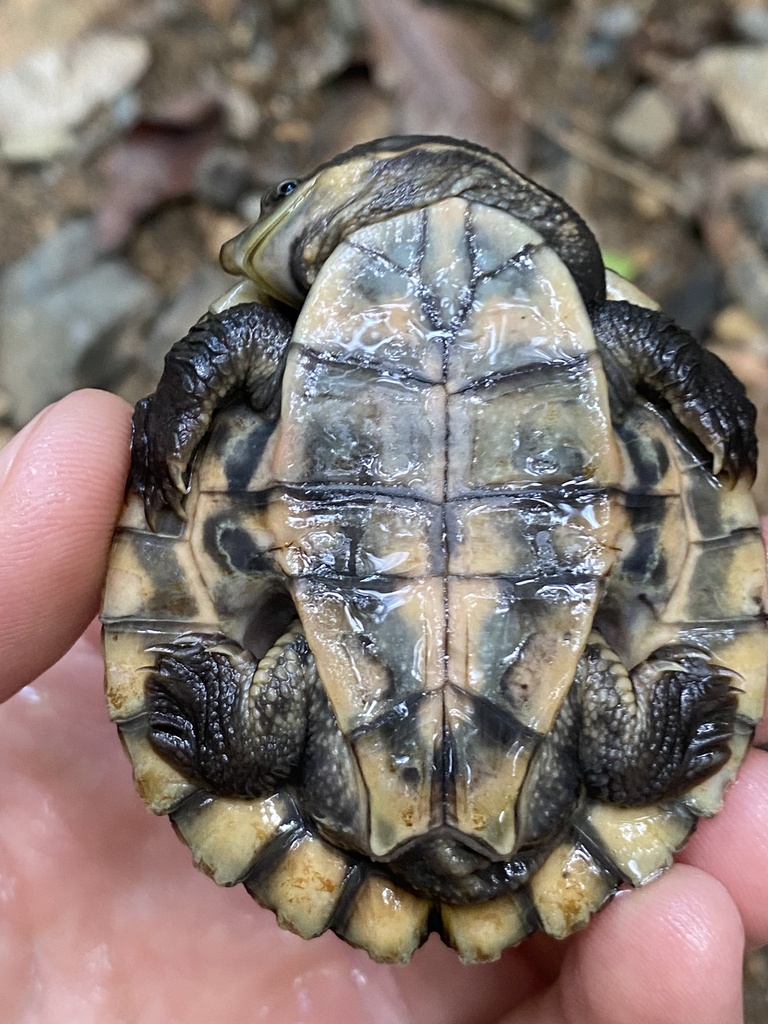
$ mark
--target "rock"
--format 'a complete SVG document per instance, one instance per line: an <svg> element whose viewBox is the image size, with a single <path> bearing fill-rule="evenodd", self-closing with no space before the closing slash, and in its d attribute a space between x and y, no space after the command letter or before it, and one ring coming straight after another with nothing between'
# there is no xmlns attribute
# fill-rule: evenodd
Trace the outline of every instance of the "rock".
<svg viewBox="0 0 768 1024"><path fill-rule="evenodd" d="M99 106L113 101L142 77L150 62L149 46L144 39L112 33L95 33L57 48L38 52L0 74L0 153L9 161L44 161L70 149L74 143L72 130L83 121Z"/></svg>
<svg viewBox="0 0 768 1024"><path fill-rule="evenodd" d="M229 146L214 146L202 156L195 170L195 189L199 197L213 205L233 210L239 198L253 183L253 177L250 157L244 150Z"/></svg>
<svg viewBox="0 0 768 1024"><path fill-rule="evenodd" d="M714 46L696 58L692 66L693 77L701 82L707 90L713 103L727 123L737 141L749 148L768 151L768 46L744 46Z"/></svg>
<svg viewBox="0 0 768 1024"><path fill-rule="evenodd" d="M261 204L264 193L263 191L247 192L240 200L237 207L237 212L242 219L248 223L256 221L260 215L261 209Z"/></svg>
<svg viewBox="0 0 768 1024"><path fill-rule="evenodd" d="M684 277L675 288L664 295L663 304L664 313L669 316L677 323L700 338L706 334L714 317L722 304L725 292L723 276L715 259L703 250L686 270Z"/></svg>
<svg viewBox="0 0 768 1024"><path fill-rule="evenodd" d="M611 4L596 11L593 32L601 37L614 41L621 41L632 35L639 29L642 19L636 4L624 2Z"/></svg>
<svg viewBox="0 0 768 1024"><path fill-rule="evenodd" d="M712 334L715 340L726 347L750 350L759 354L763 361L762 377L765 378L766 370L765 359L768 354L768 332L741 306L733 304L723 308L712 323ZM764 385L768 385L768 380L763 380Z"/></svg>
<svg viewBox="0 0 768 1024"><path fill-rule="evenodd" d="M737 6L732 15L733 25L737 33L748 41L756 43L768 43L768 9L761 3L742 5Z"/></svg>
<svg viewBox="0 0 768 1024"><path fill-rule="evenodd" d="M253 97L244 89L232 85L221 90L220 99L225 111L227 129L229 134L236 139L246 142L254 138L262 120L262 115L259 106Z"/></svg>
<svg viewBox="0 0 768 1024"><path fill-rule="evenodd" d="M734 206L748 230L763 250L768 254L768 177L764 180L749 182L734 198Z"/></svg>
<svg viewBox="0 0 768 1024"><path fill-rule="evenodd" d="M156 288L119 258L96 259L93 222L89 220L71 221L6 271L0 282L0 374L9 395L9 418L19 427L45 406L76 387L99 384L115 375L108 365L114 333L133 318L148 318L157 303Z"/></svg>
<svg viewBox="0 0 768 1024"><path fill-rule="evenodd" d="M79 276L96 261L96 237L90 220L84 217L67 222L58 230L50 235L25 257L8 268L2 280L2 293L6 298L47 293Z"/></svg>
<svg viewBox="0 0 768 1024"><path fill-rule="evenodd" d="M627 150L645 158L659 155L676 140L678 132L678 120L676 108L660 89L652 86L646 86L637 89L625 106L614 119L611 126L612 134Z"/></svg>
<svg viewBox="0 0 768 1024"><path fill-rule="evenodd" d="M633 3L616 3L607 6L595 12L594 19L585 50L586 61L594 67L606 67L621 57L624 42L637 32L641 23L641 15Z"/></svg>
<svg viewBox="0 0 768 1024"><path fill-rule="evenodd" d="M48 0L2 0L2 31L0 35L0 69L11 67L28 55L41 49L59 46L78 35L82 35L106 16L109 9L115 6L114 0L69 0L61 4L53 4Z"/></svg>
<svg viewBox="0 0 768 1024"><path fill-rule="evenodd" d="M159 379L166 353L174 343L186 334L190 328L206 311L211 303L236 283L234 278L217 268L206 265L195 272L157 319L148 336L142 359L153 381Z"/></svg>

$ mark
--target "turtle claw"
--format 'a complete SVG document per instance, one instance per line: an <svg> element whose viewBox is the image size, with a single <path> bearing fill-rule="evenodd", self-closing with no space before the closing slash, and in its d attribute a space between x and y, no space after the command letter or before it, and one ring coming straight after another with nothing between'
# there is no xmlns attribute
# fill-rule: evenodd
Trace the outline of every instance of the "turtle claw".
<svg viewBox="0 0 768 1024"><path fill-rule="evenodd" d="M293 632L284 637L279 665L267 661L256 694L252 689L259 664L252 654L222 633L186 633L169 642L148 649L158 656L149 671L145 689L149 741L155 752L189 780L214 794L251 797L269 791L298 764L306 733L306 691L300 687L314 676L302 673L307 651ZM286 686L285 671L295 668L298 689ZM292 658L285 651L292 642Z"/></svg>
<svg viewBox="0 0 768 1024"><path fill-rule="evenodd" d="M198 633L189 631L178 635L173 640L166 643L160 643L150 646L145 649L147 653L172 656L177 658L187 655L198 657L203 654L206 650L221 649L227 644L234 645L223 633Z"/></svg>
<svg viewBox="0 0 768 1024"><path fill-rule="evenodd" d="M754 408L744 400L739 402L741 394L723 396L719 407L712 399L712 408L698 413L708 436L703 439L712 457L712 473L726 490L732 490L741 479L751 486L754 482L756 473L757 447L754 430L755 418Z"/></svg>
<svg viewBox="0 0 768 1024"><path fill-rule="evenodd" d="M186 465L178 460L174 459L167 462L168 474L173 487L173 494L184 496L188 493L189 489L188 483L185 479Z"/></svg>
<svg viewBox="0 0 768 1024"><path fill-rule="evenodd" d="M580 743L580 756L588 791L595 798L630 808L681 795L717 771L729 759L737 709L736 672L719 665L701 645L669 644L657 649L649 658L630 671L616 671L616 661L606 669L605 642L589 644L583 664L586 671L582 700L583 728Z"/></svg>
<svg viewBox="0 0 768 1024"><path fill-rule="evenodd" d="M142 499L147 523L153 531L157 531L159 514L167 507L183 521L187 520L183 502L189 490L185 478L190 456L186 458L178 431L168 429L167 420L158 415L155 395L151 395L139 401L134 411L133 424L131 464L127 487L128 491L135 491Z"/></svg>
<svg viewBox="0 0 768 1024"><path fill-rule="evenodd" d="M189 490L186 486L178 487L174 484L174 487L169 487L166 482L163 488L163 496L166 504L181 520L186 522L187 516L184 502Z"/></svg>
<svg viewBox="0 0 768 1024"><path fill-rule="evenodd" d="M235 709L240 693L255 671L255 661L246 655L245 665L233 664L230 658L215 648L228 639L219 633L209 634L187 633L166 644L160 644L148 650L159 655L146 684L146 694L150 741L157 753L176 767L183 775L208 787L216 787L216 779L221 773L219 762L222 752L226 752Z"/></svg>

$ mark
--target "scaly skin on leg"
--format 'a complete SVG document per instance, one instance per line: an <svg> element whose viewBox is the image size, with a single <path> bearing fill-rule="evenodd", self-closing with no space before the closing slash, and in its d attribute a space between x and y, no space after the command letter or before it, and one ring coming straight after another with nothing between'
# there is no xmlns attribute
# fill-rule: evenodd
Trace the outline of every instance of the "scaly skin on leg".
<svg viewBox="0 0 768 1024"><path fill-rule="evenodd" d="M754 481L756 471L755 408L746 396L744 387L717 356L703 348L693 336L660 313L623 301L607 301L594 319L595 334L607 367L615 401L632 402L638 391L653 401L667 404L682 425L700 441L713 457L713 472L730 487L743 477Z"/></svg>
<svg viewBox="0 0 768 1024"><path fill-rule="evenodd" d="M579 758L587 790L595 798L626 806L638 806L676 795L714 773L729 758L737 700L729 685L733 674L711 662L703 650L679 645L659 649L650 659L628 672L599 634L593 633L580 664L574 686L581 713Z"/></svg>
<svg viewBox="0 0 768 1024"><path fill-rule="evenodd" d="M253 797L271 791L299 765L306 738L309 698L316 681L314 661L300 627L296 625L285 633L260 660L221 635L185 634L158 650L160 656L146 687L151 743L160 755L207 790L221 795Z"/></svg>
<svg viewBox="0 0 768 1024"><path fill-rule="evenodd" d="M208 431L216 410L240 394L259 412L268 409L279 390L285 356L292 332L291 322L277 310L255 303L248 303L229 308L218 314L207 314L167 353L164 370L155 393L138 402L133 419L132 458L128 487L142 495L148 523L153 527L157 512L167 504L183 518L182 500L187 490L187 471L194 453Z"/></svg>

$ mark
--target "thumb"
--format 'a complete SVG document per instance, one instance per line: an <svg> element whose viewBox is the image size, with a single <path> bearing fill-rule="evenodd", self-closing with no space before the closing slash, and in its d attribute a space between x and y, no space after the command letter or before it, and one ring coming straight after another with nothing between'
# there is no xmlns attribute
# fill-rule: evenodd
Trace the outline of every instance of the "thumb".
<svg viewBox="0 0 768 1024"><path fill-rule="evenodd" d="M74 392L42 412L0 451L0 702L33 679L63 655L97 612L112 532L121 507L129 457L130 408L123 400L99 390Z"/></svg>

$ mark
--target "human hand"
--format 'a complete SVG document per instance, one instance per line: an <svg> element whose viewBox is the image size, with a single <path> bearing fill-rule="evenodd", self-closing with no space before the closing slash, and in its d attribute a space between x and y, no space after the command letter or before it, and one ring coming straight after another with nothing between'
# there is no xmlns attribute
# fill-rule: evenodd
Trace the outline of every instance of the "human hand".
<svg viewBox="0 0 768 1024"><path fill-rule="evenodd" d="M289 1024L345 1020L351 1024L581 1024L737 1024L741 1019L741 965L744 945L768 942L768 753L752 750L720 816L702 824L674 869L646 888L617 896L584 930L562 943L537 935L490 965L466 967L433 936L406 967L378 966L330 934L308 943L279 929L272 914L257 907L242 889L220 890L191 866L189 854L166 823L149 816L132 787L129 767L105 711L98 632L94 625L65 653L96 613L109 545L126 477L130 410L121 400L95 391L73 394L45 412L0 454L0 676L0 700L36 680L0 709L0 1022L18 1024L217 1024L234 1020ZM768 739L765 721L757 739Z"/></svg>

